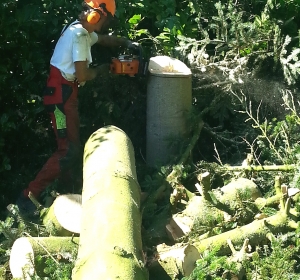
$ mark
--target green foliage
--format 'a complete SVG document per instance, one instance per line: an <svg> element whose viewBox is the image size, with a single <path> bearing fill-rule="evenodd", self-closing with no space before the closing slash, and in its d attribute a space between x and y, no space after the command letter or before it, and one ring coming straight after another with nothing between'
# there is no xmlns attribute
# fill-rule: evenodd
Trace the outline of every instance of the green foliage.
<svg viewBox="0 0 300 280"><path fill-rule="evenodd" d="M45 260L42 259L36 260L37 264L40 260L46 266L43 271L46 277L41 278L41 277L36 276L34 279L38 280L39 279L63 280L67 280L71 279L72 274L72 270L74 267L75 260L77 255L77 250L71 254L67 254L63 252L58 253L56 256L52 256L52 258L49 257Z"/></svg>
<svg viewBox="0 0 300 280"><path fill-rule="evenodd" d="M279 235L279 237L273 240L270 248L266 245L261 248L253 254L253 258L252 262L247 262L244 264L246 268L247 272L247 279L259 278L260 279L271 279L275 280L288 279L295 280L299 278L299 276L295 270L295 265L296 261L295 258L296 254L299 249L294 244L286 245Z"/></svg>
<svg viewBox="0 0 300 280"><path fill-rule="evenodd" d="M182 280L201 280L216 279L214 280L231 279L229 275L239 275L238 271L237 264L228 260L227 256L217 256L218 248L215 248L210 251L209 250L205 253L201 257L196 263L196 267L190 276L182 278ZM224 278L225 272L228 277Z"/></svg>
<svg viewBox="0 0 300 280"><path fill-rule="evenodd" d="M271 246L266 245L253 252L251 259L247 259L242 262L242 266L246 269L246 276L242 279L277 279L275 280L284 279L297 280L299 277L295 270L296 255L299 249L300 248L292 244L287 246L285 239L280 236L278 238L273 240ZM211 251L207 251L197 262L197 266L189 277L184 277L183 280L190 280L227 279L231 279L230 276L239 275L240 268L236 262L233 262L226 256L221 257L217 255L218 249L212 249Z"/></svg>
<svg viewBox="0 0 300 280"><path fill-rule="evenodd" d="M50 127L44 120L43 107L41 103L41 93L45 85L49 64L49 59L54 45L50 42L56 40L64 22L62 16L66 16L68 11L73 13L77 9L71 1L42 1L33 0L31 1L2 1L0 5L1 24L0 25L0 48L2 56L0 68L0 86L1 90L0 103L0 154L1 158L0 167L0 173L13 169L19 164L14 157L14 146L18 146L20 152L18 160L23 160L22 151L28 145L21 145L19 139L19 135L26 135L33 138L38 138L45 137L45 132L40 130L40 126ZM62 10L63 5L66 9Z"/></svg>
<svg viewBox="0 0 300 280"><path fill-rule="evenodd" d="M271 162L280 163L293 163L298 160L297 157L300 147L298 143L299 139L297 136L299 130L295 122L295 118L290 115L286 115L284 120L280 121L275 118L268 123L266 122L261 124L263 130L268 134L259 136L257 140L257 144L262 152L260 157L267 159ZM268 144L272 143L272 145Z"/></svg>
<svg viewBox="0 0 300 280"><path fill-rule="evenodd" d="M282 91L283 107L287 113L279 119L275 118L268 120L267 118L261 119L259 112L260 108L256 108L256 116L253 115L253 109L251 103L247 106L245 98L240 98L241 103L244 103L245 110L244 113L249 117L246 121L252 123L252 127L258 131L258 135L253 142L253 147L251 149L255 151L257 146L259 148L260 158L263 161L267 160L266 163L287 164L294 163L299 161L299 153L300 149L299 142L299 118L298 109L294 99L294 94L290 90Z"/></svg>

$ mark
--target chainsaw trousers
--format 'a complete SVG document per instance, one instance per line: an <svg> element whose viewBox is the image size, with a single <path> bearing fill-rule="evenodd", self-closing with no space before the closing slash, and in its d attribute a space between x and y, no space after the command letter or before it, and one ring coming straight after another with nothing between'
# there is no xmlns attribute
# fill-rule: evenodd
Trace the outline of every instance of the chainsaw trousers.
<svg viewBox="0 0 300 280"><path fill-rule="evenodd" d="M47 161L37 175L34 180L30 182L28 187L24 191L24 195L27 197L30 191L37 199L40 195L51 183L58 179L60 185L71 184L73 179L78 175L81 159L81 148L79 136L78 94L78 84L75 82L70 82L64 79L58 69L52 66L51 66L46 88L44 93L43 100L45 107L49 114L56 139L57 145L57 149Z"/></svg>

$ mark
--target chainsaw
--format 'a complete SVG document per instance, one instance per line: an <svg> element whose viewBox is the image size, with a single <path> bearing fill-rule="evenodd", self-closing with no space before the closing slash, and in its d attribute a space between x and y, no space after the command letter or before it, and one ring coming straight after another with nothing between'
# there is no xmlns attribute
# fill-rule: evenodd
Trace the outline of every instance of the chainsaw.
<svg viewBox="0 0 300 280"><path fill-rule="evenodd" d="M124 54L120 55L116 58L112 58L112 61L110 65L110 69L111 73L121 75L127 75L131 77L142 76L146 75L148 64L145 60L144 61L142 48L140 45L137 52L137 54Z"/></svg>

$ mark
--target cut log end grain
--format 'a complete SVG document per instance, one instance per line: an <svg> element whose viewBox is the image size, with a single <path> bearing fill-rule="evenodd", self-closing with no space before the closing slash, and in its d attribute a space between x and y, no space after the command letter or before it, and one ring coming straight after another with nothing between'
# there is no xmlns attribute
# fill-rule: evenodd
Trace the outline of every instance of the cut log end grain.
<svg viewBox="0 0 300 280"><path fill-rule="evenodd" d="M79 237L21 237L16 240L13 245L11 250L9 264L11 273L14 278L23 279L23 280L32 279L32 275L36 274L40 276L44 275L44 269L46 265L46 261L49 257L56 262L57 262L63 258L65 261L69 261L69 257L75 255L77 252L79 240ZM39 261L35 263L36 257L39 257ZM59 258L55 256L61 256ZM63 256L68 256L68 257L61 257Z"/></svg>
<svg viewBox="0 0 300 280"><path fill-rule="evenodd" d="M159 261L162 267L164 267L165 271L170 275L174 273L175 266L178 270L178 274L181 274L185 276L189 276L196 267L196 262L200 257L199 253L195 246L189 244L187 245L180 244L170 247L163 244L157 245L157 251L159 254Z"/></svg>
<svg viewBox="0 0 300 280"><path fill-rule="evenodd" d="M77 194L64 194L66 195L61 195L57 197L51 206L43 213L42 217L43 223L48 231L52 236L71 236L75 234L80 234L81 218L82 209L81 200L81 195Z"/></svg>
<svg viewBox="0 0 300 280"><path fill-rule="evenodd" d="M82 208L81 204L82 198L82 196L78 194L68 194L66 195L62 195L56 198L54 202L54 213L56 218L60 225L61 225L67 230L74 233L80 233L80 227Z"/></svg>
<svg viewBox="0 0 300 280"><path fill-rule="evenodd" d="M30 275L33 275L34 271L34 252L31 244L27 238L18 238L14 243L11 250L9 264L11 273L14 278L29 279L31 279Z"/></svg>

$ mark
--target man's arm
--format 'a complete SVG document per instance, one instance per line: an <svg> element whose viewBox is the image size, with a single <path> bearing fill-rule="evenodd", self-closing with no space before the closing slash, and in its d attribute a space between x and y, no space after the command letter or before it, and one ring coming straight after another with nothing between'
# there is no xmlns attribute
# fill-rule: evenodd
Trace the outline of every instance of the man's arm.
<svg viewBox="0 0 300 280"><path fill-rule="evenodd" d="M76 78L79 83L94 79L97 75L97 70L92 68L88 68L87 66L87 62L85 61L77 61L73 64L75 64L75 74Z"/></svg>
<svg viewBox="0 0 300 280"><path fill-rule="evenodd" d="M97 67L93 68L88 68L87 66L87 62L85 61L77 61L73 64L75 64L75 75L78 82L79 83L85 82L89 80L91 80L95 78L99 75L104 74L109 72L110 66L109 64L103 64Z"/></svg>

